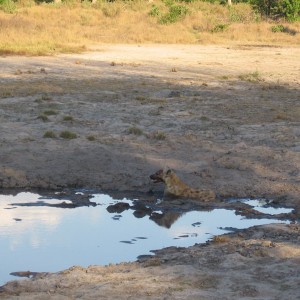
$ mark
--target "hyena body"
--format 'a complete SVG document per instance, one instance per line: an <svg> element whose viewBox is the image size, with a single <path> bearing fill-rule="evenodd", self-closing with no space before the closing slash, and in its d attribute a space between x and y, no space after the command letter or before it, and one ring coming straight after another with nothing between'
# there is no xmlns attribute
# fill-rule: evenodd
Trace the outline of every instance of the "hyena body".
<svg viewBox="0 0 300 300"><path fill-rule="evenodd" d="M198 189L194 189L190 187L186 184L178 177L174 171L169 169L167 170L163 170L161 169L154 174L149 177L155 182L165 182L165 189L164 194L167 196L182 197L196 199L203 201L203 202L208 201L212 201L216 198L215 194L212 190Z"/></svg>

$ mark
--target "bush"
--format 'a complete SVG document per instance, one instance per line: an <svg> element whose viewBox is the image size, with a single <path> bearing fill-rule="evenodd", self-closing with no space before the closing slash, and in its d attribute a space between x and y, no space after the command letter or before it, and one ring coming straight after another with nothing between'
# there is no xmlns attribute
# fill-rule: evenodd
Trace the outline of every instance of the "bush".
<svg viewBox="0 0 300 300"><path fill-rule="evenodd" d="M286 17L288 21L295 21L300 20L300 0L280 0L282 1L278 1L278 5L279 6L275 7L274 12L278 14L280 16Z"/></svg>
<svg viewBox="0 0 300 300"><path fill-rule="evenodd" d="M185 17L188 11L188 8L184 5L177 4L172 0L164 0L163 2L166 7L167 7L168 10L169 11L163 14L161 11L160 7L153 5L149 13L149 15L153 17L157 17L160 24L167 24L174 23Z"/></svg>
<svg viewBox="0 0 300 300"><path fill-rule="evenodd" d="M152 5L152 7L149 13L149 15L153 17L157 17L161 15L161 13L159 7L155 5Z"/></svg>
<svg viewBox="0 0 300 300"><path fill-rule="evenodd" d="M163 24L167 24L174 23L183 18L184 18L188 11L188 9L186 6L180 5L171 5L169 8L169 12L164 15L160 18L159 23Z"/></svg>
<svg viewBox="0 0 300 300"><path fill-rule="evenodd" d="M15 2L12 0L0 0L0 10L2 10L6 13L12 13L10 14L14 13L17 9Z"/></svg>
<svg viewBox="0 0 300 300"><path fill-rule="evenodd" d="M276 25L275 25L271 27L271 31L275 33L279 32L286 33L292 35L296 35L296 30L294 30L280 24Z"/></svg>
<svg viewBox="0 0 300 300"><path fill-rule="evenodd" d="M272 26L271 29L272 32L284 32L285 31L285 27L282 25L274 25L276 26Z"/></svg>
<svg viewBox="0 0 300 300"><path fill-rule="evenodd" d="M275 19L284 17L285 18L290 21L293 21L300 20L300 0L250 0L250 2L255 9L261 13L261 14Z"/></svg>

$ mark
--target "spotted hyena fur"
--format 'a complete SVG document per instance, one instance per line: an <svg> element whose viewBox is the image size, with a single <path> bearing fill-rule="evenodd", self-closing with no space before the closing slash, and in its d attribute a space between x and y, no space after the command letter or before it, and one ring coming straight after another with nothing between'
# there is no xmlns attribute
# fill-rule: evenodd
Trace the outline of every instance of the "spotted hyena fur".
<svg viewBox="0 0 300 300"><path fill-rule="evenodd" d="M166 196L171 196L188 198L197 199L203 201L212 201L216 199L215 194L212 190L198 189L193 189L183 182L181 180L176 174L173 170L169 169L164 170L162 169L153 174L149 177L155 182L161 182L165 183L165 190L164 192Z"/></svg>

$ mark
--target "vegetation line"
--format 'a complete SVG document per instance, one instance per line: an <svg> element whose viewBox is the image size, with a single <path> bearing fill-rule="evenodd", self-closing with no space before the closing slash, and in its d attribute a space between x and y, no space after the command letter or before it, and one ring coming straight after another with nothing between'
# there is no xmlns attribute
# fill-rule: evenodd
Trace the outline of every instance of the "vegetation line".
<svg viewBox="0 0 300 300"><path fill-rule="evenodd" d="M226 0L223 4L216 0L205 1L195 0L155 0L151 2L144 0L120 1L110 1L98 0L94 3L89 1L67 0L60 3L35 1L31 0L0 0L0 54L41 55L49 55L57 53L65 53L80 52L97 43L179 43L202 44L252 43L296 45L300 43L300 0L243 0L248 2L232 1L232 5L228 5ZM263 6L268 2L269 6Z"/></svg>

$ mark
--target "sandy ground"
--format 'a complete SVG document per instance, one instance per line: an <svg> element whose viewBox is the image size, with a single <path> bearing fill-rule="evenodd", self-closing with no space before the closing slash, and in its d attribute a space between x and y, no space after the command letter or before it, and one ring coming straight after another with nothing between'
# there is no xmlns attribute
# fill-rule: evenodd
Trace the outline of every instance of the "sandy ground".
<svg viewBox="0 0 300 300"><path fill-rule="evenodd" d="M297 223L291 226L277 225L260 227L239 232L205 245L182 249L160 250L156 257L142 262L105 267L74 268L58 274L41 274L30 280L9 283L1 289L0 299L107 299L111 298L128 299L300 299L300 249L299 226L300 200L300 48L274 47L248 45L224 47L220 46L150 45L106 45L94 47L92 52L75 55L62 55L54 57L0 57L0 186L3 192L7 189L39 188L43 189L94 188L106 191L131 192L162 194L163 186L150 183L149 175L166 166L174 168L181 177L193 187L214 189L220 202L231 197L266 197L280 204L295 207L293 219ZM59 136L64 131L75 133L77 137L69 140ZM56 137L44 138L46 131L51 131Z"/></svg>

